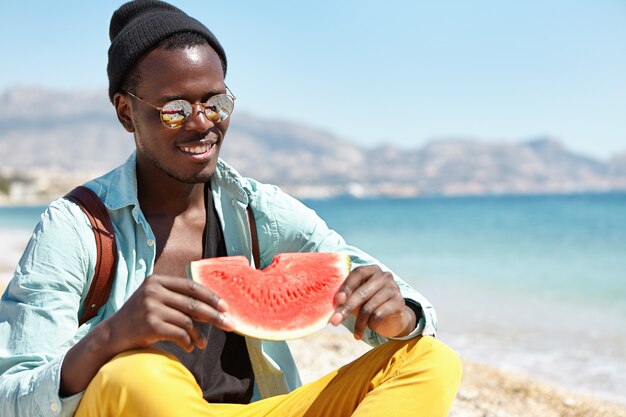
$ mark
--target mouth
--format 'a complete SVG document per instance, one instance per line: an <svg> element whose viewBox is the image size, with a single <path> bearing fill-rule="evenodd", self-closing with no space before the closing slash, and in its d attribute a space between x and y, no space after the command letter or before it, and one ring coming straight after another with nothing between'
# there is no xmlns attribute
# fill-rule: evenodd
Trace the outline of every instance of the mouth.
<svg viewBox="0 0 626 417"><path fill-rule="evenodd" d="M184 154L189 157L193 158L195 160L203 161L211 158L215 152L216 142L201 141L201 142L191 145L178 145L178 149Z"/></svg>
<svg viewBox="0 0 626 417"><path fill-rule="evenodd" d="M203 144L192 146L179 146L179 149L186 153L195 154L200 154L208 152L215 144L216 143L203 143Z"/></svg>

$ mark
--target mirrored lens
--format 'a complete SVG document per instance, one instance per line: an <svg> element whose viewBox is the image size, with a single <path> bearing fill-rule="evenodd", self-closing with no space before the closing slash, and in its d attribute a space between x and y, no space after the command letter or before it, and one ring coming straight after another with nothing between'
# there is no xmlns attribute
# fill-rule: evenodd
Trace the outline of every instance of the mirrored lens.
<svg viewBox="0 0 626 417"><path fill-rule="evenodd" d="M175 100L167 103L162 107L161 112L161 119L163 123L169 127L173 128L182 126L192 113L192 106L188 101L184 100Z"/></svg>
<svg viewBox="0 0 626 417"><path fill-rule="evenodd" d="M234 108L234 103L233 98L225 94L220 94L210 98L204 105L205 109L205 113L208 119L214 123L218 123L225 120L229 117L232 112Z"/></svg>

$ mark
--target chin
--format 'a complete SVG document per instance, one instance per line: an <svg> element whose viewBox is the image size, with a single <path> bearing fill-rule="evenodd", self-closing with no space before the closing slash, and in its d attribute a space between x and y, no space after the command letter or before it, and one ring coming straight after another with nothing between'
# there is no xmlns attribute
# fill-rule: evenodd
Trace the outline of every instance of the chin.
<svg viewBox="0 0 626 417"><path fill-rule="evenodd" d="M205 183L209 181L215 173L216 169L216 164L212 162L209 166L205 167L202 171L191 174L175 173L169 173L169 176L181 182L188 184L192 184Z"/></svg>

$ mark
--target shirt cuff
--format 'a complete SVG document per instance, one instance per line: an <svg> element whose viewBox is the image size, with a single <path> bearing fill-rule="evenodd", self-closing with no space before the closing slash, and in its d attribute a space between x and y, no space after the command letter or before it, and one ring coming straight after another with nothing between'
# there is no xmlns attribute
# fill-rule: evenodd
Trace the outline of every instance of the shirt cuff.
<svg viewBox="0 0 626 417"><path fill-rule="evenodd" d="M66 417L73 416L84 393L82 392L64 398L60 397L61 368L66 353L53 359L45 368L41 377L36 379L36 384L41 384L40 388L35 390L35 392L41 392L41 395L36 396L36 401L43 415L47 417Z"/></svg>

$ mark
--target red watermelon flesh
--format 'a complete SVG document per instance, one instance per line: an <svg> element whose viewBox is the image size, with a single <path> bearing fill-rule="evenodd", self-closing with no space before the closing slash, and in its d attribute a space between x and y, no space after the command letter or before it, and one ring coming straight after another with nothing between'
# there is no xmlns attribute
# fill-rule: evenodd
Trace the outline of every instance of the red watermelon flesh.
<svg viewBox="0 0 626 417"><path fill-rule="evenodd" d="M235 324L235 332L255 338L270 340L284 340L302 337L321 329L327 324L335 309L334 300L335 295L350 271L350 259L346 254L313 252L315 253L284 253L276 256L271 265L262 270L253 269L245 257L239 256L205 259L189 263L189 271L195 281L200 282L227 302L229 307L226 314Z"/></svg>

